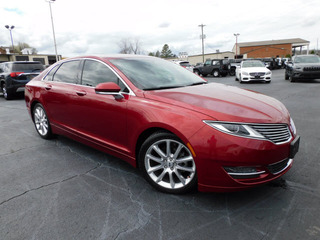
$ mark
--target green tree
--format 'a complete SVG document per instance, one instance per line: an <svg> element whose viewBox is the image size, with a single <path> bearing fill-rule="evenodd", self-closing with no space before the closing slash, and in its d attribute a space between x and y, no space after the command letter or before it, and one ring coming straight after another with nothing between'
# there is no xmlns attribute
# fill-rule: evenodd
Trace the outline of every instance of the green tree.
<svg viewBox="0 0 320 240"><path fill-rule="evenodd" d="M160 56L162 58L169 58L174 56L169 48L169 45L167 44L165 44L162 49Z"/></svg>

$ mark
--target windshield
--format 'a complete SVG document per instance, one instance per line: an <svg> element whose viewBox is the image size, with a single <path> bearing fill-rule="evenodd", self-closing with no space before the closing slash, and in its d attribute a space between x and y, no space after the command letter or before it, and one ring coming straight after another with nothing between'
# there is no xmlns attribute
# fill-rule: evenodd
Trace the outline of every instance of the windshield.
<svg viewBox="0 0 320 240"><path fill-rule="evenodd" d="M265 65L260 61L245 61L242 66L243 68L256 67L265 67Z"/></svg>
<svg viewBox="0 0 320 240"><path fill-rule="evenodd" d="M297 56L294 61L296 63L318 63L320 62L320 58L317 56Z"/></svg>
<svg viewBox="0 0 320 240"><path fill-rule="evenodd" d="M113 64L126 75L131 82L137 87L144 90L150 90L170 88L180 87L205 83L207 82L195 74L176 64L165 60L153 57L146 57L144 58L130 58L112 59L109 61Z"/></svg>

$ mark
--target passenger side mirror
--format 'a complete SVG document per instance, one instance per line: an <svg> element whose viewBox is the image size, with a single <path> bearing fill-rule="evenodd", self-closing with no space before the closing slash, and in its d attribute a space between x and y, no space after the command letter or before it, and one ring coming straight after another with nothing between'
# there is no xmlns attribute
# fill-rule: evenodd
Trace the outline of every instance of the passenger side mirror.
<svg viewBox="0 0 320 240"><path fill-rule="evenodd" d="M97 94L108 95L113 95L117 100L122 99L125 97L120 93L121 89L116 83L112 82L104 82L106 83L101 83L96 86L95 91Z"/></svg>

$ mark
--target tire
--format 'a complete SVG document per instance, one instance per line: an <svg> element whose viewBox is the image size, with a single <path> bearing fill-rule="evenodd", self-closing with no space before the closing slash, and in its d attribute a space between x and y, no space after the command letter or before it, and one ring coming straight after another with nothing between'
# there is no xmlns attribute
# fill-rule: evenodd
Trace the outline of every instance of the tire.
<svg viewBox="0 0 320 240"><path fill-rule="evenodd" d="M231 76L235 76L235 71L233 69L229 71L229 75Z"/></svg>
<svg viewBox="0 0 320 240"><path fill-rule="evenodd" d="M289 77L290 82L295 82L296 80L292 75L290 76Z"/></svg>
<svg viewBox="0 0 320 240"><path fill-rule="evenodd" d="M4 84L3 82L2 87L3 96L6 100L10 100L13 99L13 94L9 91L7 90L5 82Z"/></svg>
<svg viewBox="0 0 320 240"><path fill-rule="evenodd" d="M178 137L171 133L160 131L151 135L143 144L138 156L139 166L145 179L156 189L163 192L177 194L185 193L196 187L197 179L196 166L192 154L188 148Z"/></svg>
<svg viewBox="0 0 320 240"><path fill-rule="evenodd" d="M241 79L241 74L239 74L239 80L240 84L243 84L243 81Z"/></svg>
<svg viewBox="0 0 320 240"><path fill-rule="evenodd" d="M203 77L207 77L207 74L201 74Z"/></svg>
<svg viewBox="0 0 320 240"><path fill-rule="evenodd" d="M32 115L35 127L37 132L40 136L41 137L45 139L51 139L53 136L51 129L50 122L48 118L45 110L43 106L39 103L37 103L34 107L32 111Z"/></svg>
<svg viewBox="0 0 320 240"><path fill-rule="evenodd" d="M285 73L285 80L289 80L289 77L286 71Z"/></svg>
<svg viewBox="0 0 320 240"><path fill-rule="evenodd" d="M200 74L199 70L195 70L194 72L195 74L200 76Z"/></svg>
<svg viewBox="0 0 320 240"><path fill-rule="evenodd" d="M219 77L220 75L220 74L219 70L213 70L212 74L214 78L215 77Z"/></svg>

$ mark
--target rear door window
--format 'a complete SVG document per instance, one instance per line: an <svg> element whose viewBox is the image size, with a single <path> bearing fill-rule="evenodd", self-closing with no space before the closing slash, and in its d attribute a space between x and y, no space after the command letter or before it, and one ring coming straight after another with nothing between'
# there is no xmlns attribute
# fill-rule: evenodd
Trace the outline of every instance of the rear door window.
<svg viewBox="0 0 320 240"><path fill-rule="evenodd" d="M62 64L61 65L54 75L53 77L53 81L69 83L73 84L77 84L78 83L77 78L77 74L79 69L79 65L80 61L79 60L75 60L73 61L69 61Z"/></svg>

